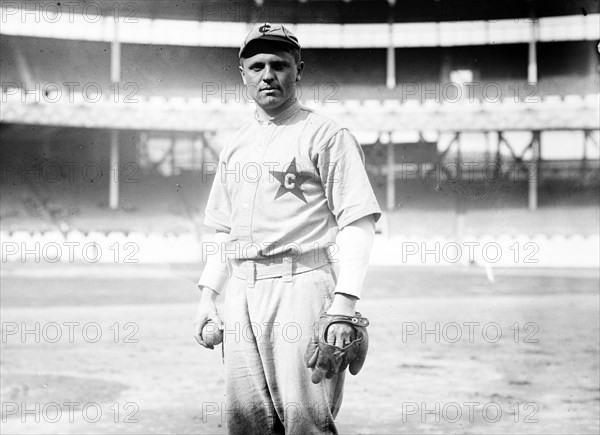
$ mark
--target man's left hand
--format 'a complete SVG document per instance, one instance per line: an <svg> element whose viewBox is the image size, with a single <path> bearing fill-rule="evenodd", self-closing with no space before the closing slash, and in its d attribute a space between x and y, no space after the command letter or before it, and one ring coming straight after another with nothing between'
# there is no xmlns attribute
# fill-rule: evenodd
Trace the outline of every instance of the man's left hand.
<svg viewBox="0 0 600 435"><path fill-rule="evenodd" d="M356 332L353 326L345 323L334 323L327 329L327 343L331 345L343 348L350 343L356 338ZM357 298L343 293L335 293L334 299L330 307L327 311L327 314L332 315L339 315L354 316Z"/></svg>

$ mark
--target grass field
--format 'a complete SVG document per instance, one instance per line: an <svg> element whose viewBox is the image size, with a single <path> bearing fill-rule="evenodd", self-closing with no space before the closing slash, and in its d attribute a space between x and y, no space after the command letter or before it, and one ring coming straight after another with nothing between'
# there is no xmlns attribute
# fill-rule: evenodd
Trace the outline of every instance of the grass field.
<svg viewBox="0 0 600 435"><path fill-rule="evenodd" d="M344 402L338 418L340 432L350 434L451 433L598 433L600 405L599 376L599 280L598 271L536 270L497 270L495 284L488 281L482 268L395 268L375 267L370 270L359 310L371 319L371 348L365 367L359 376L347 378ZM225 433L224 382L220 348L211 352L196 345L191 332L197 294L193 284L201 272L192 266L11 265L3 264L1 285L2 351L0 356L2 416L1 433Z"/></svg>

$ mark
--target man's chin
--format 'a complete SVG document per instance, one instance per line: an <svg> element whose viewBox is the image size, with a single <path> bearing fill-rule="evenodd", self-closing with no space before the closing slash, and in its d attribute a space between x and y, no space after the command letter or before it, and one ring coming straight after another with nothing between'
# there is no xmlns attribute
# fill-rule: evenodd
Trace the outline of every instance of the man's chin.
<svg viewBox="0 0 600 435"><path fill-rule="evenodd" d="M258 105L262 108L268 110L273 110L279 107L284 105L286 101L284 98L272 96L264 96L255 100Z"/></svg>

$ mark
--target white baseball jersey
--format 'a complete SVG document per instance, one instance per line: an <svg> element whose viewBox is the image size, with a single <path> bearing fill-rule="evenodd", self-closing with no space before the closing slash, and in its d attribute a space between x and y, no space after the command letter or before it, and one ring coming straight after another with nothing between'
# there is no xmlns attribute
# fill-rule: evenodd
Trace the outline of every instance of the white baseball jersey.
<svg viewBox="0 0 600 435"><path fill-rule="evenodd" d="M228 233L227 252L235 252L235 259L258 259L293 252L306 252L327 247L334 242L338 230L362 217L373 215L378 221L381 212L367 175L364 164L364 155L360 146L349 131L334 121L296 103L266 123L256 119L241 128L221 152L219 165L208 200L204 224L212 228Z"/></svg>

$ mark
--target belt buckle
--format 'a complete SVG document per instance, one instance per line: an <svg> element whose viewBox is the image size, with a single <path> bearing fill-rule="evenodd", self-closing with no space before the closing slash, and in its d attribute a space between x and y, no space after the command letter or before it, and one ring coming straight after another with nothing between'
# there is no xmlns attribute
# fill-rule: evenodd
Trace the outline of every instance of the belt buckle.
<svg viewBox="0 0 600 435"><path fill-rule="evenodd" d="M289 256L287 256L282 258L282 275L284 282L290 282L292 281L293 269L293 258Z"/></svg>

